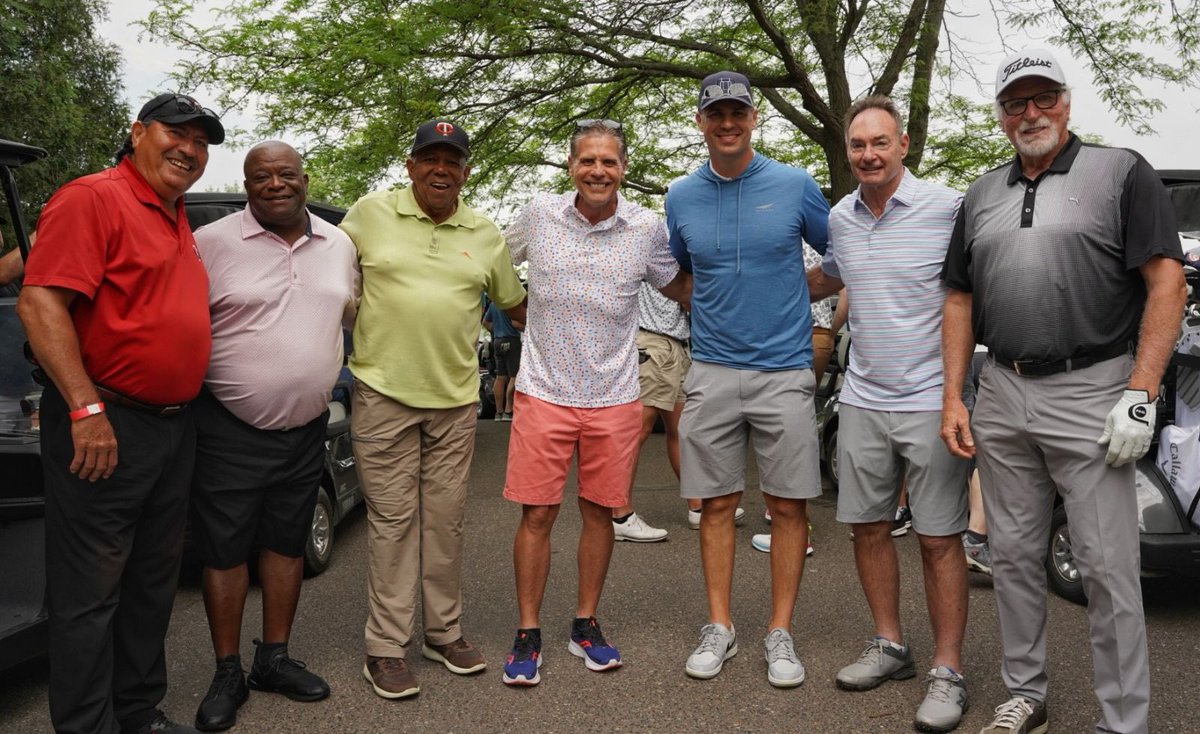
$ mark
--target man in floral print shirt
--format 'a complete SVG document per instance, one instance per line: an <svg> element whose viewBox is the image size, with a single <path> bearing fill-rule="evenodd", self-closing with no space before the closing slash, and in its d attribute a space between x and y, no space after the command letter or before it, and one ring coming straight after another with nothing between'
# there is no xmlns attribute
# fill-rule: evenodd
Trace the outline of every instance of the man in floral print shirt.
<svg viewBox="0 0 1200 734"><path fill-rule="evenodd" d="M511 438L504 496L523 505L514 545L514 560L520 621L513 649L505 664L504 683L535 686L540 680L541 646L539 612L549 572L551 530L560 509L566 477L574 454L579 452L578 501L584 524L579 546L578 604L568 649L594 671L620 667L620 653L605 640L595 617L614 542L610 508L626 505L641 418L636 343L639 286L644 279L673 299L686 301L691 279L680 271L669 251L665 226L659 216L621 197L618 192L628 164L621 124L606 120L581 120L571 140L568 167L576 189L562 195L538 194L506 232L514 263L529 262L529 303L522 368L517 377L516 409Z"/></svg>

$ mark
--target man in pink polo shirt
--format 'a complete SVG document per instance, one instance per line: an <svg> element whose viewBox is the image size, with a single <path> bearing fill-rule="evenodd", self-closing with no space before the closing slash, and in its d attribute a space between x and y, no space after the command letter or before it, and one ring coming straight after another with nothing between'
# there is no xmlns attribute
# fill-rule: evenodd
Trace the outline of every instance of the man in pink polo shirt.
<svg viewBox="0 0 1200 734"><path fill-rule="evenodd" d="M520 623L503 675L505 684L534 686L540 681L541 645L539 613L549 572L550 534L562 502L565 481L574 453L579 452L578 502L583 521L579 550L578 602L568 649L595 672L621 666L619 652L605 640L595 617L614 542L612 509L627 504L642 415L636 342L639 285L644 279L674 300L687 301L691 277L681 273L668 248L666 229L660 216L624 199L618 193L628 162L621 124L608 120L582 120L571 138L568 167L576 188L564 194L538 194L506 232L514 263L529 262L529 300L522 368L518 377L504 497L522 504L522 516L513 547Z"/></svg>
<svg viewBox="0 0 1200 734"><path fill-rule="evenodd" d="M248 207L196 231L196 241L209 275L213 349L203 391L194 404L197 427L197 458L192 497L193 531L204 566L203 593L216 660L214 679L196 714L196 728L207 732L231 728L250 689L280 693L296 701L317 701L329 695L328 684L289 656L287 645L299 597L305 546L322 473L328 404L343 358L343 325L352 327L360 282L355 249L347 234L306 210L307 180L299 154L287 144L270 140L252 147L243 164ZM263 594L263 628L247 683L239 654L242 613L248 589L248 556L256 547Z"/></svg>

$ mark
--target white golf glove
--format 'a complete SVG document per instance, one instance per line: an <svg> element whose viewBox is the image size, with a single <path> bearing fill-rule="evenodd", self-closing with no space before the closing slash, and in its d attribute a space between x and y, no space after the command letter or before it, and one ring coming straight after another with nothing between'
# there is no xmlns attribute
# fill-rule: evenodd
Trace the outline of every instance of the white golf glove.
<svg viewBox="0 0 1200 734"><path fill-rule="evenodd" d="M1148 391L1126 389L1121 398L1107 416L1104 430L1098 441L1100 445L1109 444L1104 462L1116 467L1141 458L1149 449L1156 420L1156 408L1154 402L1150 401Z"/></svg>

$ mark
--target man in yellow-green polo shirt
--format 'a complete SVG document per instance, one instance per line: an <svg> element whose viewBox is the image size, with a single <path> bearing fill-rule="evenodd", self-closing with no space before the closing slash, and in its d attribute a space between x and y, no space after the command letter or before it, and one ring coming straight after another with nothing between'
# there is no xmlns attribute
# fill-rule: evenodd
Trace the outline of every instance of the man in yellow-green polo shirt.
<svg viewBox="0 0 1200 734"><path fill-rule="evenodd" d="M525 293L514 270L506 243L495 225L459 200L460 191L470 172L468 134L454 122L436 118L419 126L406 165L411 187L367 194L350 209L341 225L355 243L362 272L362 298L354 331L354 350L348 365L356 378L352 410L352 438L367 507L369 534L365 677L379 696L393 700L417 694L420 686L405 663L420 597L424 624L423 655L462 675L484 670L485 658L463 638L460 622L463 520L468 476L474 447L478 377L475 345L479 332L480 293L523 321Z"/></svg>

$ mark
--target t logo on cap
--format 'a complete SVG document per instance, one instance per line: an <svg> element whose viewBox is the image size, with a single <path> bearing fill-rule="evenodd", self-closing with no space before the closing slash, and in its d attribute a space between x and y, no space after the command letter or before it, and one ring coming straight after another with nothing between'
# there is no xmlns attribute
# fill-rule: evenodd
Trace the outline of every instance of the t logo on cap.
<svg viewBox="0 0 1200 734"><path fill-rule="evenodd" d="M440 144L452 146L462 152L468 158L470 154L470 140L468 134L459 126L448 120L442 119L434 119L424 123L417 128L410 154L414 154L427 147Z"/></svg>

